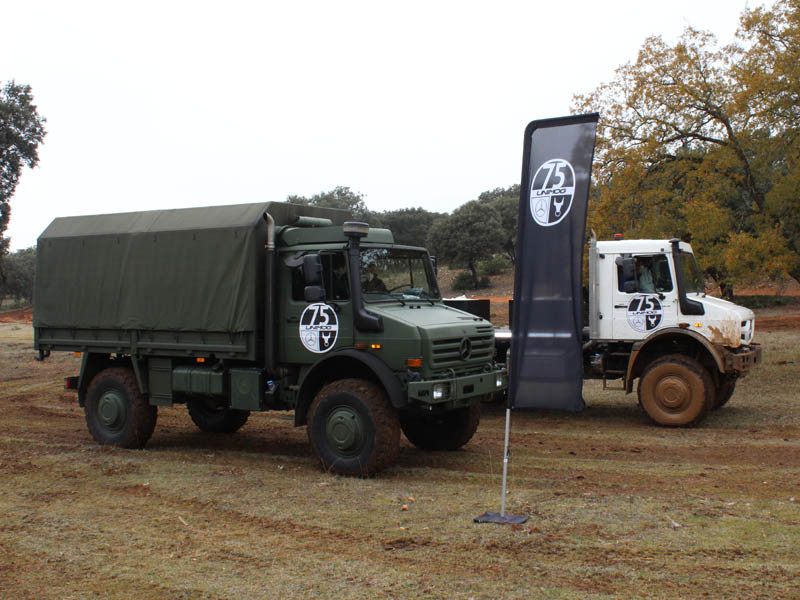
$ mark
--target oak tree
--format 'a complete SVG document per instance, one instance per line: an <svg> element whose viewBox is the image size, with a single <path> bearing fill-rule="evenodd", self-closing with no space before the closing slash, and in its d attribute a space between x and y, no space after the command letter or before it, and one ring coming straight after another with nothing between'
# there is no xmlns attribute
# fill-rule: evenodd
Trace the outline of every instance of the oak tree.
<svg viewBox="0 0 800 600"><path fill-rule="evenodd" d="M452 214L435 221L428 232L428 247L441 263L468 269L472 278L472 288L477 290L479 283L477 268L478 262L489 258L496 252L500 251L503 237L503 229L496 211L479 200L473 200L454 210Z"/></svg>
<svg viewBox="0 0 800 600"><path fill-rule="evenodd" d="M704 270L730 295L734 282L743 282L754 259L765 261L771 274L784 273L800 278L800 201L792 188L798 178L798 98L800 91L798 68L800 1L779 0L772 9L745 10L735 44L720 48L711 34L688 28L673 46L654 36L646 40L635 61L619 67L614 80L583 96L574 97L575 112L601 112L593 174L595 183L588 221L602 236L621 231L632 237L680 237L694 243Z"/></svg>
<svg viewBox="0 0 800 600"><path fill-rule="evenodd" d="M0 88L0 278L2 278L2 258L8 251L9 239L4 236L9 223L11 211L10 200L17 187L23 166L33 168L38 162L38 147L45 135L44 125L45 119L38 114L37 108L34 104L30 86L19 84L12 80Z"/></svg>

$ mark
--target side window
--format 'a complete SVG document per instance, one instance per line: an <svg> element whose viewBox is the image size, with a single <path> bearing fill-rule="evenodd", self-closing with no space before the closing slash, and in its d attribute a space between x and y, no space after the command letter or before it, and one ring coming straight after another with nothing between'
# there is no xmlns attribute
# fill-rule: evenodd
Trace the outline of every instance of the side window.
<svg viewBox="0 0 800 600"><path fill-rule="evenodd" d="M671 292L673 288L673 285L670 273L668 257L664 254L658 254L654 255L635 256L636 276L638 284L639 293ZM618 290L624 292L624 283L625 283L621 266L617 266Z"/></svg>
<svg viewBox="0 0 800 600"><path fill-rule="evenodd" d="M622 266L618 265L617 268L618 292L625 292L625 287L624 285L625 281Z"/></svg>
<svg viewBox="0 0 800 600"><path fill-rule="evenodd" d="M326 286L326 299L333 300L340 300L349 299L350 295L349 286L349 280L346 267L345 257L341 254L334 254L330 255L323 255L323 261Z"/></svg>
<svg viewBox="0 0 800 600"><path fill-rule="evenodd" d="M323 279L326 295L326 301L343 300L350 298L349 283L345 264L345 256L340 253L321 253L323 268ZM303 252L287 256L284 260L285 264L290 268L291 276L292 297L293 301L304 301L305 280L303 271L302 260Z"/></svg>
<svg viewBox="0 0 800 600"><path fill-rule="evenodd" d="M655 289L658 292L669 292L673 290L673 285L670 273L668 257L664 254L654 255L652 267Z"/></svg>
<svg viewBox="0 0 800 600"><path fill-rule="evenodd" d="M305 283L302 264L291 268L292 294L292 299L296 301L304 301L304 291Z"/></svg>

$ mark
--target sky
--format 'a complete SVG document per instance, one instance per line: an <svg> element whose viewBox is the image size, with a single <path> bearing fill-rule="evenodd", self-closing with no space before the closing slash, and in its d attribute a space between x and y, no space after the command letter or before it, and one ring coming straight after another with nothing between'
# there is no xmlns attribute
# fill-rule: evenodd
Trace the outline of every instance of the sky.
<svg viewBox="0 0 800 600"><path fill-rule="evenodd" d="M623 0L497 1L294 1L81 1L0 0L0 80L29 84L48 131L36 169L25 169L13 198L9 230L12 250L30 247L54 217L184 207L285 200L288 195L310 195L342 185L362 194L373 212L418 206L447 213L487 190L520 182L523 131L530 120L569 115L573 95L590 92L613 77L616 67L633 60L646 38L657 34L672 44L687 26L714 32L721 44L732 42L741 12L765 2L738 0L677 0L654 2Z"/></svg>

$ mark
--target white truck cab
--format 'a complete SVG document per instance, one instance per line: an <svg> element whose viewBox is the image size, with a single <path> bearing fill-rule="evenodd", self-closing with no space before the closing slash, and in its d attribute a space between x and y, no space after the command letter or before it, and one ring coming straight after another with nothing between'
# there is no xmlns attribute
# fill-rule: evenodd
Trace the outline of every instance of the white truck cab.
<svg viewBox="0 0 800 600"><path fill-rule="evenodd" d="M690 244L676 240L632 240L596 241L593 231L589 246L589 326L584 345L585 374L589 377L603 378L605 388L608 380L621 379L624 391L631 393L634 379L639 379L638 393L641 406L652 419L661 425L692 425L703 419L709 410L720 407L728 401L734 391L736 379L761 360L761 347L753 343L754 315L750 309L707 295Z"/></svg>
<svg viewBox="0 0 800 600"><path fill-rule="evenodd" d="M643 340L664 329L676 327L686 328L698 333L712 343L734 348L752 343L754 329L754 315L751 310L706 294L690 244L678 242L683 288L690 310L682 311L672 244L663 240L620 240L596 242L590 248L590 265L595 264L594 288L597 300L591 313L591 340ZM626 279L624 264L627 259L633 261L633 273Z"/></svg>

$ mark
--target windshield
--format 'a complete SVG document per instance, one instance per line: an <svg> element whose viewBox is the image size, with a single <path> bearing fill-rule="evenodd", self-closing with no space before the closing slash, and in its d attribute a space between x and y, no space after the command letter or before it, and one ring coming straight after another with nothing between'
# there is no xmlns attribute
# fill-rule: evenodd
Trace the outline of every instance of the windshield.
<svg viewBox="0 0 800 600"><path fill-rule="evenodd" d="M686 293L703 293L705 289L701 275L694 256L692 253L682 251L680 255L680 261L682 277Z"/></svg>
<svg viewBox="0 0 800 600"><path fill-rule="evenodd" d="M426 299L438 299L440 296L429 257L425 252L401 249L365 248L360 251L362 295L367 302L396 299L403 300Z"/></svg>

